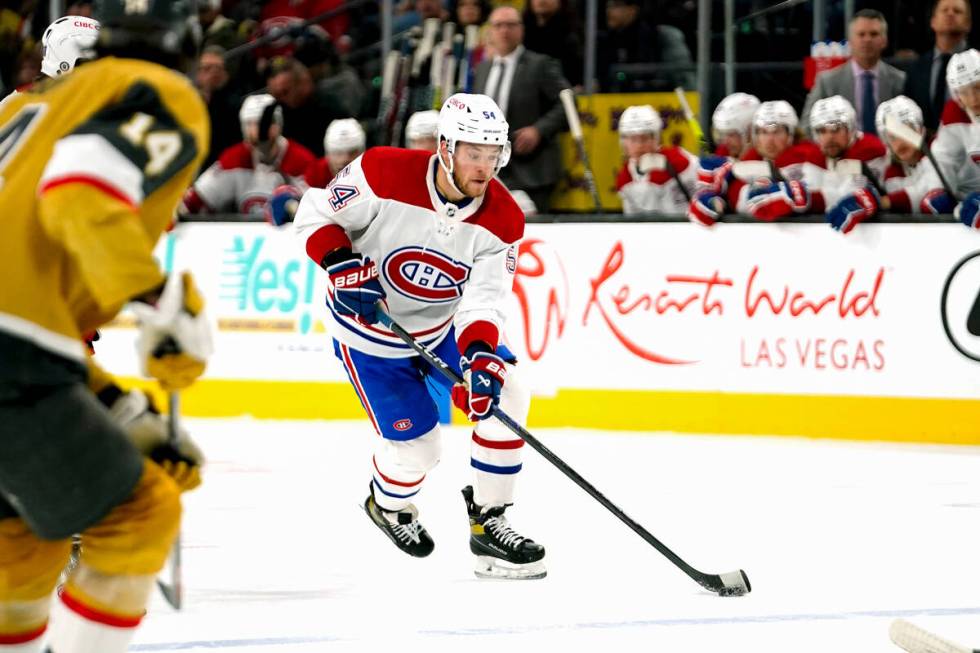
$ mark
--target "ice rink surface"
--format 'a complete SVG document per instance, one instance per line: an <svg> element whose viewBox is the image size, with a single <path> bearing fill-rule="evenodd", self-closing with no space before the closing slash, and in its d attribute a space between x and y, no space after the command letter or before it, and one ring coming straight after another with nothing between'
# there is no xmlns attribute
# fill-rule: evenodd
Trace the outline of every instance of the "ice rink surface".
<svg viewBox="0 0 980 653"><path fill-rule="evenodd" d="M555 651L734 652L897 652L886 633L891 620L900 616L953 640L980 647L980 448L853 443L782 438L753 438L539 429L534 434L605 494L693 566L710 574L745 569L754 588L745 598L721 598L702 589L527 446L516 505L507 512L515 529L547 546L548 578L537 581L485 581L473 576L465 510L459 490L469 482L469 430L451 427L444 435L444 456L415 502L437 548L423 561L400 553L370 522L360 507L367 493L373 432L367 422L291 422L242 420L185 420L209 457L204 486L185 498L184 554L185 610L176 614L157 596L132 651L329 652Z"/></svg>

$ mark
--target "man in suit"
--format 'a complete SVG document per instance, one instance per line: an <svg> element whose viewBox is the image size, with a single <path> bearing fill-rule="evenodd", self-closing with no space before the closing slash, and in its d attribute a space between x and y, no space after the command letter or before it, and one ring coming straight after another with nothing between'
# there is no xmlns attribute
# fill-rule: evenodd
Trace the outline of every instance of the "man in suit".
<svg viewBox="0 0 980 653"><path fill-rule="evenodd" d="M925 126L930 130L935 130L939 125L944 104L949 97L946 81L946 67L952 55L968 49L967 38L972 26L971 5L965 0L935 0L930 20L930 26L935 35L935 45L931 50L921 55L913 64L909 70L906 79L904 94L915 101L923 110Z"/></svg>
<svg viewBox="0 0 980 653"><path fill-rule="evenodd" d="M562 74L559 62L553 58L527 50L523 46L523 23L520 15L514 7L504 6L494 10L489 17L489 43L494 55L485 59L475 70L474 92L491 96L503 111L509 124L513 153L509 163L500 173L500 179L512 190L526 191L540 213L547 212L550 206L550 196L561 175L561 158L557 135L568 127L559 96L561 90L570 86Z"/></svg>
<svg viewBox="0 0 980 653"><path fill-rule="evenodd" d="M816 101L840 94L856 108L858 126L865 134L876 134L874 117L878 104L901 94L905 83L905 73L881 60L881 56L887 45L887 23L883 14L877 10L865 9L855 13L848 26L848 34L851 51L851 59L843 65L819 75L805 102L801 124L809 126L809 112Z"/></svg>

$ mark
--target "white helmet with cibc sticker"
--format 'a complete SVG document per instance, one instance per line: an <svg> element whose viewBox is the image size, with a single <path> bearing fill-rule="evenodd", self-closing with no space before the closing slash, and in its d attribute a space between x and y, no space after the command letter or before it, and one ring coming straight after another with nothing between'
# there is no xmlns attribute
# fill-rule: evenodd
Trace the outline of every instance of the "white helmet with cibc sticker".
<svg viewBox="0 0 980 653"><path fill-rule="evenodd" d="M439 131L439 112L433 110L417 111L410 116L406 125L406 139L410 141L425 138L437 138Z"/></svg>
<svg viewBox="0 0 980 653"><path fill-rule="evenodd" d="M741 134L745 137L749 136L753 116L760 105L760 101L756 96L746 93L738 92L727 96L718 104L712 116L712 128L718 134L735 132Z"/></svg>
<svg viewBox="0 0 980 653"><path fill-rule="evenodd" d="M100 22L90 18L70 15L58 19L47 28L41 38L42 52L41 73L48 77L55 78L72 70L79 60L86 60L94 58L94 48L100 29Z"/></svg>
<svg viewBox="0 0 980 653"><path fill-rule="evenodd" d="M324 148L327 153L340 152L363 151L366 143L366 135L360 123L354 118L332 120L326 131L324 141Z"/></svg>
<svg viewBox="0 0 980 653"><path fill-rule="evenodd" d="M924 131L924 121L922 109L911 99L903 95L901 95L881 103L876 110L875 123L878 135L888 144L886 120L889 115L894 115L899 121L920 133Z"/></svg>
<svg viewBox="0 0 980 653"><path fill-rule="evenodd" d="M818 129L833 125L841 125L850 131L852 141L856 135L856 111L850 102L839 94L814 102L809 117L811 131L816 132Z"/></svg>
<svg viewBox="0 0 980 653"><path fill-rule="evenodd" d="M458 93L446 99L439 113L438 136L440 141L445 140L448 148L449 160L447 171L451 179L453 170L453 157L457 142L502 146L495 173L508 164L511 152L511 146L508 138L509 126L502 112L494 100L485 95ZM446 168L440 155L440 164Z"/></svg>
<svg viewBox="0 0 980 653"><path fill-rule="evenodd" d="M762 102L753 116L752 121L753 131L770 126L776 125L786 127L791 136L798 127L799 120L796 112L788 102L783 100Z"/></svg>
<svg viewBox="0 0 980 653"><path fill-rule="evenodd" d="M652 133L658 136L663 128L663 122L657 111L651 105L636 105L625 108L619 119L618 128L620 138L631 135Z"/></svg>

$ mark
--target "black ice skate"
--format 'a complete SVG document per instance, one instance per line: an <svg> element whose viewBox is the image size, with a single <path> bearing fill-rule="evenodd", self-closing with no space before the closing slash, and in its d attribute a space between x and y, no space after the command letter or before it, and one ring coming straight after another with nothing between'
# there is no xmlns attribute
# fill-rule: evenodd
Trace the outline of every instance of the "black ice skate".
<svg viewBox="0 0 980 653"><path fill-rule="evenodd" d="M506 579L537 579L545 577L547 572L542 561L545 555L544 547L527 538L516 533L509 524L504 514L506 506L483 508L474 503L474 495L472 486L467 486L462 491L468 512L471 531L470 542L470 549L477 557L475 573L479 578Z"/></svg>
<svg viewBox="0 0 980 653"><path fill-rule="evenodd" d="M434 542L425 529L418 520L418 511L414 505L410 504L401 511L388 511L377 505L374 498L374 489L372 484L370 493L364 503L364 508L370 518L392 541L399 549L414 557L426 557L434 550Z"/></svg>

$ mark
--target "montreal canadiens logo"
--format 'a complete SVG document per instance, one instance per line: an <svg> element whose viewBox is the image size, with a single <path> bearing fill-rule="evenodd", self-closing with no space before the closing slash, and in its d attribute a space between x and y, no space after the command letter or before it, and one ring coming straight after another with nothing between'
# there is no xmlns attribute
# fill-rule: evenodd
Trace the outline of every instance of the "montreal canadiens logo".
<svg viewBox="0 0 980 653"><path fill-rule="evenodd" d="M393 423L393 427L398 431L403 432L408 430L412 428L413 424L411 420L406 418L398 420Z"/></svg>
<svg viewBox="0 0 980 653"><path fill-rule="evenodd" d="M470 268L438 252L417 247L407 247L395 251L388 255L382 266L382 273L390 285L399 293L413 299L428 303L444 303L458 300L462 295L462 289L469 276Z"/></svg>

